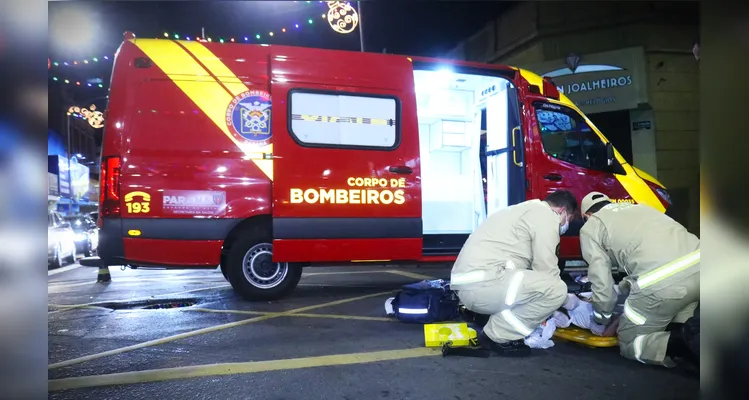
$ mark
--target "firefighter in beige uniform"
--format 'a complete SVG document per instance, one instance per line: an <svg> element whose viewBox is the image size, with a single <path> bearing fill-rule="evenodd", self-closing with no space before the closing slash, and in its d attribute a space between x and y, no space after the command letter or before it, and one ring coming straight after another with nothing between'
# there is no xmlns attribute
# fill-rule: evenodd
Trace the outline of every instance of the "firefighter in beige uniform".
<svg viewBox="0 0 749 400"><path fill-rule="evenodd" d="M694 313L699 301L700 240L672 219L650 206L623 203L613 204L605 194L592 192L581 201L581 211L587 220L580 232L582 254L589 267L589 278L592 285L594 317L597 323L607 324L618 299L612 274L613 265L628 275L618 286L622 292L629 291L624 310L624 317L619 320L618 336L620 351L623 356L644 363L671 367L676 366L671 357L683 357L698 362L692 346L694 341L685 336L683 325ZM669 331L665 330L671 322L680 327Z"/></svg>
<svg viewBox="0 0 749 400"><path fill-rule="evenodd" d="M577 210L577 200L569 191L558 191L551 194L544 200L532 200L508 207L493 214L472 233L463 247L451 271L451 288L456 290L461 301L467 309L480 314L490 315L489 320L478 340L483 347L493 349L501 355L512 356L521 356L529 354L529 349L522 341L567 300L567 285L560 279L557 255L560 237L566 230L570 220Z"/></svg>

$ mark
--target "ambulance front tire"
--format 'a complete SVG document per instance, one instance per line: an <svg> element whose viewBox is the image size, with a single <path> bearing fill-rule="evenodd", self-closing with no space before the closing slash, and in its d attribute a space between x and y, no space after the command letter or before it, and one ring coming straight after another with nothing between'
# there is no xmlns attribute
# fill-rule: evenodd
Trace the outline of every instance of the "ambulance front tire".
<svg viewBox="0 0 749 400"><path fill-rule="evenodd" d="M285 297L295 289L299 282L302 274L302 265L295 263L272 263L272 240L269 235L256 231L251 231L242 235L233 242L226 257L227 263L225 271L227 279L237 293L245 299L250 301L261 300L275 300Z"/></svg>

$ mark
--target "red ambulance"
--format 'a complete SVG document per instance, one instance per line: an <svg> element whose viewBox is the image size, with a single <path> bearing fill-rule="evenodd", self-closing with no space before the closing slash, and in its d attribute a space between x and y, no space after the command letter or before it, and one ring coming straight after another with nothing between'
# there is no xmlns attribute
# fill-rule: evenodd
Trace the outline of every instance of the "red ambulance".
<svg viewBox="0 0 749 400"><path fill-rule="evenodd" d="M297 285L304 266L319 264L452 262L469 234L493 211L561 189L571 190L580 199L591 190L603 191L616 201L648 204L664 212L670 201L663 185L626 162L594 125L550 80L514 67L394 55L278 46L136 38L128 32L114 64L102 153L99 258L84 260L85 265L121 265L176 268L220 268L235 290L247 299L270 299L285 296ZM579 223L561 238L560 262L580 260Z"/></svg>

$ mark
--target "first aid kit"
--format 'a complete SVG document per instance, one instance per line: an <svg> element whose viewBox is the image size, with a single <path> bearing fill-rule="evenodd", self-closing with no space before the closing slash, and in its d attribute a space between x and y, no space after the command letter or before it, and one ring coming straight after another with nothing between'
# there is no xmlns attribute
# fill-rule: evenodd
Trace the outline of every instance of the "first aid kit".
<svg viewBox="0 0 749 400"><path fill-rule="evenodd" d="M459 300L456 294L449 288L449 282L442 280L427 280L403 286L401 291L393 298L385 302L386 312L390 312L399 320L403 322L428 324L430 323L451 321L459 319Z"/></svg>

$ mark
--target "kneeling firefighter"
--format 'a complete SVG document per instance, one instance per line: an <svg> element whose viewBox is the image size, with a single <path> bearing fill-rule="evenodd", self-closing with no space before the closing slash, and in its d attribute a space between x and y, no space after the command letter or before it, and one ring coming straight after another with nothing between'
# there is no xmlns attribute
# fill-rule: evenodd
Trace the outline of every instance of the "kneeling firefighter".
<svg viewBox="0 0 749 400"><path fill-rule="evenodd" d="M524 356L531 352L522 340L568 300L567 286L560 278L557 255L560 242L560 234L564 234L577 209L577 201L572 193L561 190L550 194L543 200L530 200L501 210L493 214L470 235L462 249L451 271L451 285L466 308L476 313L491 315L478 339L482 347L492 349L501 355L510 356Z"/></svg>
<svg viewBox="0 0 749 400"><path fill-rule="evenodd" d="M624 307L624 317L620 319L617 333L621 356L644 363L672 367L676 365L671 357L681 357L698 363L698 322L695 330L694 319L687 321L692 317L699 303L700 255L700 240L671 218L649 206L624 203L612 203L605 194L593 192L585 196L580 205L586 221L580 232L582 256L589 265L588 277L592 285L592 300L595 322L607 325L618 299L612 274L613 265L628 275L619 285L621 293L629 292ZM675 327L667 332L668 325Z"/></svg>

